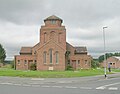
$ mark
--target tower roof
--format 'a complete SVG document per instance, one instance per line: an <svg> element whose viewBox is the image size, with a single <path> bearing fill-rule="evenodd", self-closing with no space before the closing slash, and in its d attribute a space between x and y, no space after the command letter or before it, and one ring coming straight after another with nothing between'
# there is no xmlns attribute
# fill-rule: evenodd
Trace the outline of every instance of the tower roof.
<svg viewBox="0 0 120 94"><path fill-rule="evenodd" d="M62 19L54 15L50 16L43 21L52 20L60 20L62 23Z"/></svg>

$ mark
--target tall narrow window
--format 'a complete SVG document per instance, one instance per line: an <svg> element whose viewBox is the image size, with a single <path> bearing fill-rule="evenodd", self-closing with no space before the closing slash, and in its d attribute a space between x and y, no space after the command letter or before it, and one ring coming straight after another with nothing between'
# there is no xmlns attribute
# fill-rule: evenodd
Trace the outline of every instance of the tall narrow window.
<svg viewBox="0 0 120 94"><path fill-rule="evenodd" d="M50 64L52 64L52 49L49 50L50 56Z"/></svg>
<svg viewBox="0 0 120 94"><path fill-rule="evenodd" d="M85 62L86 66L88 63L88 61L86 59Z"/></svg>
<svg viewBox="0 0 120 94"><path fill-rule="evenodd" d="M61 34L63 33L59 33L58 38L58 42L61 42Z"/></svg>
<svg viewBox="0 0 120 94"><path fill-rule="evenodd" d="M78 60L78 64L80 64L80 60Z"/></svg>
<svg viewBox="0 0 120 94"><path fill-rule="evenodd" d="M44 52L43 55L43 63L46 64L46 52Z"/></svg>
<svg viewBox="0 0 120 94"><path fill-rule="evenodd" d="M51 31L50 34L50 39L54 40L55 36L55 31Z"/></svg>
<svg viewBox="0 0 120 94"><path fill-rule="evenodd" d="M24 60L24 65L27 65L27 60Z"/></svg>
<svg viewBox="0 0 120 94"><path fill-rule="evenodd" d="M44 36L44 42L45 44L46 40L47 35L45 31Z"/></svg>
<svg viewBox="0 0 120 94"><path fill-rule="evenodd" d="M56 64L60 63L59 62L59 54L60 53L56 52Z"/></svg>
<svg viewBox="0 0 120 94"><path fill-rule="evenodd" d="M34 60L35 65L37 61L38 60Z"/></svg>

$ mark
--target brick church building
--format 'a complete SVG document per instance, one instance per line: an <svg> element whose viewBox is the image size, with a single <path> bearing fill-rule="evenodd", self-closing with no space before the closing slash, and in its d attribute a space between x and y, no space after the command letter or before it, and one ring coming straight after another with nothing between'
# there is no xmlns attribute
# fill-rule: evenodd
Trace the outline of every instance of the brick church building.
<svg viewBox="0 0 120 94"><path fill-rule="evenodd" d="M64 70L68 67L66 66L72 66L74 70L81 69L87 69L91 68L91 62L92 58L89 54L88 56L87 48L85 47L75 47L70 44L67 42L66 41L66 31L65 26L62 25L63 20L53 15L44 20L45 25L41 26L40 31L40 42L35 45L36 46L30 47L21 47L20 54L21 55L15 55L15 66L16 70L29 70L32 63L36 63L37 69L38 70Z"/></svg>

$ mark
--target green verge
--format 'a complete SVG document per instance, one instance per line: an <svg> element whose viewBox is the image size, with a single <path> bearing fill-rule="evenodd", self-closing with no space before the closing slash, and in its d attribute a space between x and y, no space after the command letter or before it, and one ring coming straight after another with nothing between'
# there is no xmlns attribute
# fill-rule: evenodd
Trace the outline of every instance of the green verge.
<svg viewBox="0 0 120 94"><path fill-rule="evenodd" d="M35 77L44 78L63 78L78 77L91 76L100 75L104 75L104 70L102 69L94 69L86 70L72 71L23 71L19 70L7 69L2 68L1 70L0 68L0 76L10 76L17 77L15 76L22 77L33 77L37 78Z"/></svg>
<svg viewBox="0 0 120 94"><path fill-rule="evenodd" d="M112 72L120 72L120 69L111 69Z"/></svg>

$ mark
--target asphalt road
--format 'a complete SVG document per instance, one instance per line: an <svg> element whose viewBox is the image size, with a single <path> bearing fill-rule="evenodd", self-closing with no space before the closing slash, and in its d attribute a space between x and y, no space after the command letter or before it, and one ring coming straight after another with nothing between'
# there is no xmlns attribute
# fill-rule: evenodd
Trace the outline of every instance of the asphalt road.
<svg viewBox="0 0 120 94"><path fill-rule="evenodd" d="M73 78L56 78L58 79L52 78L47 79L41 78L28 78L10 77L0 77L0 94L62 94L60 93L67 94L119 94L120 92L120 74L117 74L117 76L113 75L111 77L110 75L108 79L104 79L104 77L102 76L89 77Z"/></svg>

